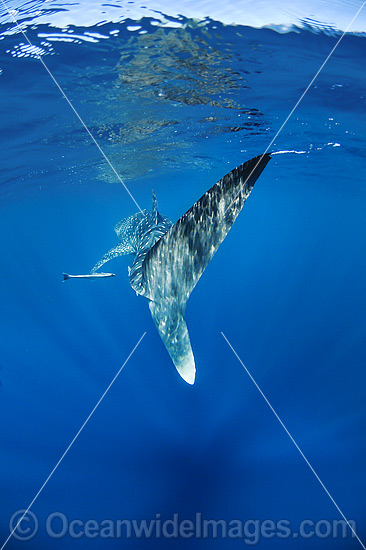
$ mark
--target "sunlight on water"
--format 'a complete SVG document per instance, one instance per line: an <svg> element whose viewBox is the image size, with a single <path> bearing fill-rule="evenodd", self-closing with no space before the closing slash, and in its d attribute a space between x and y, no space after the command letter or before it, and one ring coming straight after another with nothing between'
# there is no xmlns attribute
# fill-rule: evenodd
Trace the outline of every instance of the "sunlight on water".
<svg viewBox="0 0 366 550"><path fill-rule="evenodd" d="M143 17L155 18L157 24L166 27L180 27L182 24L180 20L181 16L196 20L213 19L229 25L236 24L245 25L253 27L274 26L280 31L286 31L294 25L309 26L330 32L345 29L361 5L357 0L338 0L332 3L328 0L300 2L295 3L290 0L282 0L275 2L264 0L239 0L235 2L214 2L206 0L181 0L175 3L164 0L151 0L144 4L134 1L125 2L118 0L111 2L96 0L86 0L79 2L65 1L61 4L56 0L26 2L24 3L8 0L6 4L20 20L27 19L30 24L50 24L60 28L72 25L89 27L108 21L117 23L125 20L138 21ZM354 32L366 32L366 14L361 14L350 30ZM130 24L128 29L134 32L140 30L140 25ZM3 13L3 20L8 20L8 16Z"/></svg>

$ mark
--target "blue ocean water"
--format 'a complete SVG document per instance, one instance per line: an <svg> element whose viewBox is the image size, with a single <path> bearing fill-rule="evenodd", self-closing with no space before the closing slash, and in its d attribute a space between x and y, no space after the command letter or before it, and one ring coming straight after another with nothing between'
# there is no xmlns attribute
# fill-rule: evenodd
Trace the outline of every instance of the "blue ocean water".
<svg viewBox="0 0 366 550"><path fill-rule="evenodd" d="M227 337L345 515L356 522L359 537L366 542L365 511L366 410L365 405L365 204L365 108L366 102L365 35L347 34L271 147L273 155L237 221L189 299L186 316L197 366L196 384L191 388L179 377L152 322L146 301L131 290L126 271L131 259L120 258L107 265L118 275L109 280L61 282L63 272L86 273L117 240L112 227L122 218L136 212L136 207L37 58L41 56L141 207L150 209L152 188L157 194L160 212L175 221L210 187L229 170L264 151L341 34L309 22L280 33L273 29L224 24L218 20L162 16L108 21L103 14L93 26L70 25L60 28L44 22L48 7L44 2L25 5L44 10L41 21L22 16L33 49L10 20L1 24L0 298L1 302L0 387L0 545L8 538L11 514L28 506L144 332L145 337L31 508L39 520L39 533L27 542L11 538L6 548L156 548L238 548L255 542L219 537L187 539L183 537L118 538L50 537L44 527L51 512L62 512L70 521L173 518L195 520L197 513L210 520L289 520L295 532L301 521L339 520L340 514L223 338ZM358 548L358 540L348 537L260 537L262 548ZM66 8L50 4L50 16Z"/></svg>

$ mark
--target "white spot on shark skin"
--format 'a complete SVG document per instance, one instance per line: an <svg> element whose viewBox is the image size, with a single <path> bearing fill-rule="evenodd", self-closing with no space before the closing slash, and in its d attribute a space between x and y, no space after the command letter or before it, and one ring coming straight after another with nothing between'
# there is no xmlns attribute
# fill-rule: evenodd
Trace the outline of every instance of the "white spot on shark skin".
<svg viewBox="0 0 366 550"><path fill-rule="evenodd" d="M226 203L224 197L222 197L219 202L218 209L220 217L223 217L225 213L226 207Z"/></svg>

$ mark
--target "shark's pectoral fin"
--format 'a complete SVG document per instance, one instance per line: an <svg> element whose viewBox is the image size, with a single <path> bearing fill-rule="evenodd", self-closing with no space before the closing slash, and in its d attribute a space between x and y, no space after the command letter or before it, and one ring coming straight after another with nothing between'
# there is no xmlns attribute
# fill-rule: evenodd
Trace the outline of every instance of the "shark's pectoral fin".
<svg viewBox="0 0 366 550"><path fill-rule="evenodd" d="M149 301L149 307L154 321L159 333L174 364L181 377L189 384L193 384L195 380L195 363L187 327L184 317L185 304L183 305L171 300L166 300L159 302Z"/></svg>
<svg viewBox="0 0 366 550"><path fill-rule="evenodd" d="M119 243L118 245L111 249L105 254L103 256L95 265L92 269L90 273L92 274L96 272L101 267L106 263L111 260L117 257L129 254L131 254L130 250L126 245L125 243Z"/></svg>

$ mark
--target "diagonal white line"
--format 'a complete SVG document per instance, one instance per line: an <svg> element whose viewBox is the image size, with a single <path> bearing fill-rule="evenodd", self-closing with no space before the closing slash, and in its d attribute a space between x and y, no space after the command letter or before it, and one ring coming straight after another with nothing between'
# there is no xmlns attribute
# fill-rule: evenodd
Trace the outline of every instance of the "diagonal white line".
<svg viewBox="0 0 366 550"><path fill-rule="evenodd" d="M57 469L88 422L108 392L119 375L138 347L142 340L146 334L145 331L134 347L125 361L118 371L92 410L74 437L56 464L42 485L13 529L1 547L0 550L3 550L24 518L39 496Z"/></svg>
<svg viewBox="0 0 366 550"><path fill-rule="evenodd" d="M84 121L58 82L44 61L41 55L36 54L36 57L41 63L68 104L76 116L79 120L90 137L120 182L124 187L127 192L139 210L142 212L141 208L128 188L97 141L94 137ZM26 33L21 27L14 15L14 10L10 11L7 6L4 0L0 0L3 6L15 24L18 29L22 34L29 45L34 49L34 46L28 37Z"/></svg>
<svg viewBox="0 0 366 550"><path fill-rule="evenodd" d="M346 34L366 3L365 1L358 10L350 22L346 29L342 34L326 58L302 94L284 121L274 137L269 144L267 148L263 154L266 154L294 112L310 88L338 46Z"/></svg>
<svg viewBox="0 0 366 550"><path fill-rule="evenodd" d="M290 118L293 114L316 79L346 34L366 3L365 1L363 3L354 16L348 25L346 29L342 34L310 82L290 112L287 116L277 132L259 159L246 179L243 183L243 186L248 181L253 173L254 172L277 138ZM225 214L232 204L236 199L240 193L240 190L235 197L231 200L228 206L225 211Z"/></svg>
<svg viewBox="0 0 366 550"><path fill-rule="evenodd" d="M258 384L246 366L241 359L236 351L223 332L220 332L228 345L254 384L279 422L304 460L330 499L340 514L347 524L349 528L354 536L358 541L364 550L366 550L365 546L358 536L354 529L328 490L305 455L279 416Z"/></svg>

